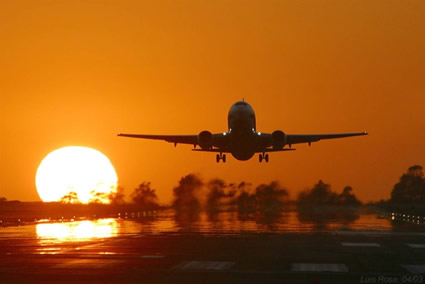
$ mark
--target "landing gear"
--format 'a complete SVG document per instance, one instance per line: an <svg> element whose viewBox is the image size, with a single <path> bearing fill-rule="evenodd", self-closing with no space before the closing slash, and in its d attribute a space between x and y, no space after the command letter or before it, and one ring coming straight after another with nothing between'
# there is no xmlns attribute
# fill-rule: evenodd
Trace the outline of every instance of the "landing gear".
<svg viewBox="0 0 425 284"><path fill-rule="evenodd" d="M263 160L264 159L267 164L269 161L269 155L264 153L263 153L259 155L259 162L261 163Z"/></svg>
<svg viewBox="0 0 425 284"><path fill-rule="evenodd" d="M224 164L226 161L226 154L219 153L221 154L217 154L216 157L216 162L219 163L221 159L222 160Z"/></svg>

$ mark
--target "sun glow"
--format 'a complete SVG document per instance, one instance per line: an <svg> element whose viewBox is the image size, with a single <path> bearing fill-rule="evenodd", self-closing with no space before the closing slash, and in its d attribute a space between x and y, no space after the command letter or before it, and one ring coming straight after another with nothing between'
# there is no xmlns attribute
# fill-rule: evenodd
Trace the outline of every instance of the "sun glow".
<svg viewBox="0 0 425 284"><path fill-rule="evenodd" d="M112 192L116 191L117 183L117 175L114 168L108 158L99 151L85 147L71 146L58 149L48 154L39 165L36 176L36 185L39 196L44 202L55 201L59 201L67 195L70 202L75 201L75 197L82 203L88 203L95 200L102 203L109 203L107 195Z"/></svg>
<svg viewBox="0 0 425 284"><path fill-rule="evenodd" d="M109 238L118 235L118 224L115 219L101 219L93 221L88 220L64 223L53 223L37 224L36 229L37 237L45 243L53 243L73 241L85 241L100 238Z"/></svg>

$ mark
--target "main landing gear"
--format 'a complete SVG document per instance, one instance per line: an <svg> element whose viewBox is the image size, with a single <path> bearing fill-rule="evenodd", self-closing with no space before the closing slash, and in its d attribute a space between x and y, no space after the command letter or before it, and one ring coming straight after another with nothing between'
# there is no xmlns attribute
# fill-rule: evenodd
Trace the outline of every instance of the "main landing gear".
<svg viewBox="0 0 425 284"><path fill-rule="evenodd" d="M259 162L261 163L263 160L264 159L267 164L269 161L269 155L264 153L261 154L259 154Z"/></svg>
<svg viewBox="0 0 425 284"><path fill-rule="evenodd" d="M226 154L219 153L221 154L217 154L216 157L216 162L219 163L221 159L222 160L224 164L226 161Z"/></svg>

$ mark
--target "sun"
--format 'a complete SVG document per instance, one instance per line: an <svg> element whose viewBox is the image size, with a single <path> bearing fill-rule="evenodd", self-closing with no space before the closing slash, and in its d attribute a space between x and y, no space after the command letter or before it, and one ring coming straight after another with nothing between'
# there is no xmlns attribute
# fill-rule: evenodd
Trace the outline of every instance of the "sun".
<svg viewBox="0 0 425 284"><path fill-rule="evenodd" d="M36 187L41 200L45 202L60 201L65 196L78 198L78 201L85 204L95 200L102 203L109 203L107 196L110 193L116 191L118 178L113 166L107 157L100 152L92 148L76 146L70 146L61 148L51 152L43 159L38 168L36 175Z"/></svg>

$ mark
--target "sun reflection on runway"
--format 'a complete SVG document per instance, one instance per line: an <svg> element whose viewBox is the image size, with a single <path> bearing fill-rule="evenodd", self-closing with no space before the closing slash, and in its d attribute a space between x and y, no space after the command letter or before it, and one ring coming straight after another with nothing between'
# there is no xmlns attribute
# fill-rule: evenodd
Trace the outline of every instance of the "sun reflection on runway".
<svg viewBox="0 0 425 284"><path fill-rule="evenodd" d="M110 238L118 235L118 224L116 220L112 218L108 219L101 219L92 221L88 220L60 223L42 223L36 225L36 231L37 237L43 244L52 243L57 243L81 241L87 241L99 238Z"/></svg>

